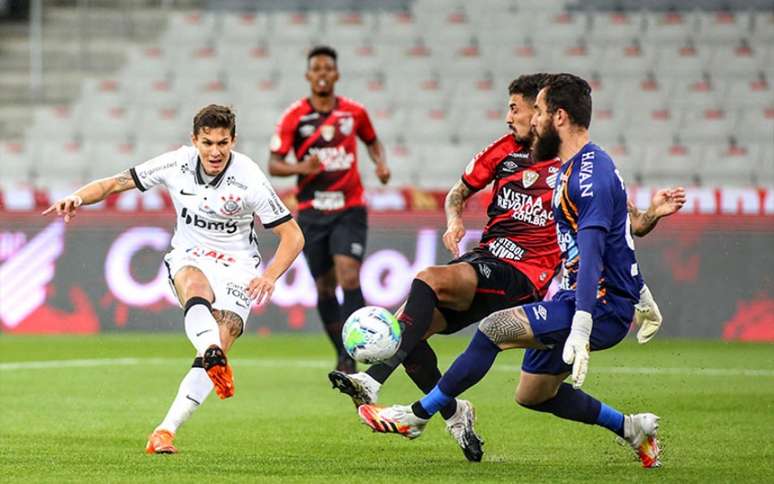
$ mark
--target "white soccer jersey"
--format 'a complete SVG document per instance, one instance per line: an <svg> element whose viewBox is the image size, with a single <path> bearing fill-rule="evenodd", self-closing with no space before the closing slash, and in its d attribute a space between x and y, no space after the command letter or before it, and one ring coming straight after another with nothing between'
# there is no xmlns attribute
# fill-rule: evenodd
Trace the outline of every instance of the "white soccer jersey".
<svg viewBox="0 0 774 484"><path fill-rule="evenodd" d="M173 249L187 250L197 248L211 249L239 259L259 256L257 238L254 231L254 216L258 216L264 228L272 228L291 219L291 215L274 190L257 164L244 154L232 151L230 159L222 172L208 183L200 175L198 152L193 146L183 146L177 150L163 154L129 170L138 190L143 191L157 185L164 185L168 190L177 213L176 230L171 242Z"/></svg>

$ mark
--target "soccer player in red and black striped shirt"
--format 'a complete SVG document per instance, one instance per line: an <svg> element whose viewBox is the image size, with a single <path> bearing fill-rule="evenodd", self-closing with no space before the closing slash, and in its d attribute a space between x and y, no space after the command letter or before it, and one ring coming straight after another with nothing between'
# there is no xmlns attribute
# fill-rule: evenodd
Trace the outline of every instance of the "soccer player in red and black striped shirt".
<svg viewBox="0 0 774 484"><path fill-rule="evenodd" d="M420 272L413 281L408 299L399 317L404 329L401 346L392 359L369 368L367 372L350 375L333 371L328 375L335 387L351 396L356 405L375 401L380 386L401 363L420 390L429 392L441 377L436 356L424 338L436 333L451 334L479 321L494 311L543 299L561 261L551 203L552 192L560 165L559 159L533 160L530 154L532 139L530 124L535 98L546 75L535 74L520 76L509 85L509 111L506 118L509 133L499 138L473 158L461 178L448 194L446 200L447 230L443 238L444 244L456 258L444 266L432 266ZM472 194L486 187L493 182L492 201L487 210L489 218L478 247L459 257L458 243L465 233L461 215L464 203ZM448 429L459 443L469 460L481 460L481 442L465 422L472 422L472 407L468 401L456 400L442 410Z"/></svg>
<svg viewBox="0 0 774 484"><path fill-rule="evenodd" d="M390 177L383 147L363 106L345 97L335 95L334 87L339 77L336 51L330 47L318 46L309 51L306 76L311 88L311 94L293 103L283 115L271 140L269 173L274 176L297 176L298 222L305 236L304 254L317 287L318 297L317 307L326 331L338 354L337 370L349 373L355 371L355 362L344 351L341 334L342 323L354 311L366 305L360 287L359 273L366 246L367 218L363 189L357 163L357 138L365 143L379 180L385 185ZM337 285L342 287L344 294L343 305L339 305L335 292ZM296 162L288 163L285 158L292 149Z"/></svg>

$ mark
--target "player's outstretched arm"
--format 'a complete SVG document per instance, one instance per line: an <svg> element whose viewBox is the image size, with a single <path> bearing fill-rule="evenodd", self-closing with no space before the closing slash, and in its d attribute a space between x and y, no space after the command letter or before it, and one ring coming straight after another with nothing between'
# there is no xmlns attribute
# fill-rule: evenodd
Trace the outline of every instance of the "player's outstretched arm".
<svg viewBox="0 0 774 484"><path fill-rule="evenodd" d="M386 161L386 153L383 145L377 137L373 142L367 145L367 150L371 159L375 164L375 172L380 181L383 185L387 184L391 176L391 173Z"/></svg>
<svg viewBox="0 0 774 484"><path fill-rule="evenodd" d="M459 179L456 184L448 191L445 201L445 210L447 221L447 229L443 236L443 242L445 246L452 254L455 258L459 256L459 242L465 234L465 230L462 218L462 214L466 201L474 192Z"/></svg>
<svg viewBox="0 0 774 484"><path fill-rule="evenodd" d="M641 211L637 209L631 201L627 201L628 208L632 225L632 233L637 236L641 237L647 235L656 225L661 218L672 215L681 209L686 201L685 189L682 187L659 189L653 196L651 204L645 212Z"/></svg>
<svg viewBox="0 0 774 484"><path fill-rule="evenodd" d="M268 165L269 175L282 177L302 175L307 175L319 172L323 168L320 160L317 155L312 155L305 157L303 161L291 164L286 161L285 158L275 153L271 153Z"/></svg>
<svg viewBox="0 0 774 484"><path fill-rule="evenodd" d="M67 223L75 217L77 208L83 205L88 205L100 202L113 193L118 193L137 187L128 170L114 176L93 181L82 187L72 194L65 197L57 201L41 214L44 215L54 212L59 216L64 216L64 221Z"/></svg>
<svg viewBox="0 0 774 484"><path fill-rule="evenodd" d="M250 283L248 287L248 293L250 297L257 300L258 304L269 301L272 295L276 281L283 275L292 264L303 248L304 244L304 237L301 230L295 220L292 219L273 228L272 232L281 239L273 259L261 276L254 278Z"/></svg>

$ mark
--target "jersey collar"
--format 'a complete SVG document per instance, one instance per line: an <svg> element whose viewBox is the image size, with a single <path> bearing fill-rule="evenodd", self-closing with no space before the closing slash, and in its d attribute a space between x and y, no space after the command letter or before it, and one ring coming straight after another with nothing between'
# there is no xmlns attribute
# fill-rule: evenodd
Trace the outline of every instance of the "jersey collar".
<svg viewBox="0 0 774 484"><path fill-rule="evenodd" d="M200 158L197 156L196 166L194 172L197 185L206 185L217 188L223 180L224 176L231 164L233 159L233 151L230 155L226 165L222 171L214 178L208 183L205 181L201 175L201 170L202 170Z"/></svg>

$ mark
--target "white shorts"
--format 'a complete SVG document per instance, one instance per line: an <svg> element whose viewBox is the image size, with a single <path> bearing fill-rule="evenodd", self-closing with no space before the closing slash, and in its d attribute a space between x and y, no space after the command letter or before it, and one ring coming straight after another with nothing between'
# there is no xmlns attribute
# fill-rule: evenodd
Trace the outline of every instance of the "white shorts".
<svg viewBox="0 0 774 484"><path fill-rule="evenodd" d="M246 291L250 281L259 275L258 268L260 261L260 257L238 260L225 254L213 250L197 248L190 249L174 249L165 255L164 260L167 267L173 291L177 295L173 281L175 274L184 267L193 266L200 270L206 277L214 294L215 299L212 305L214 309L230 311L239 315L245 326L249 315L252 302Z"/></svg>

